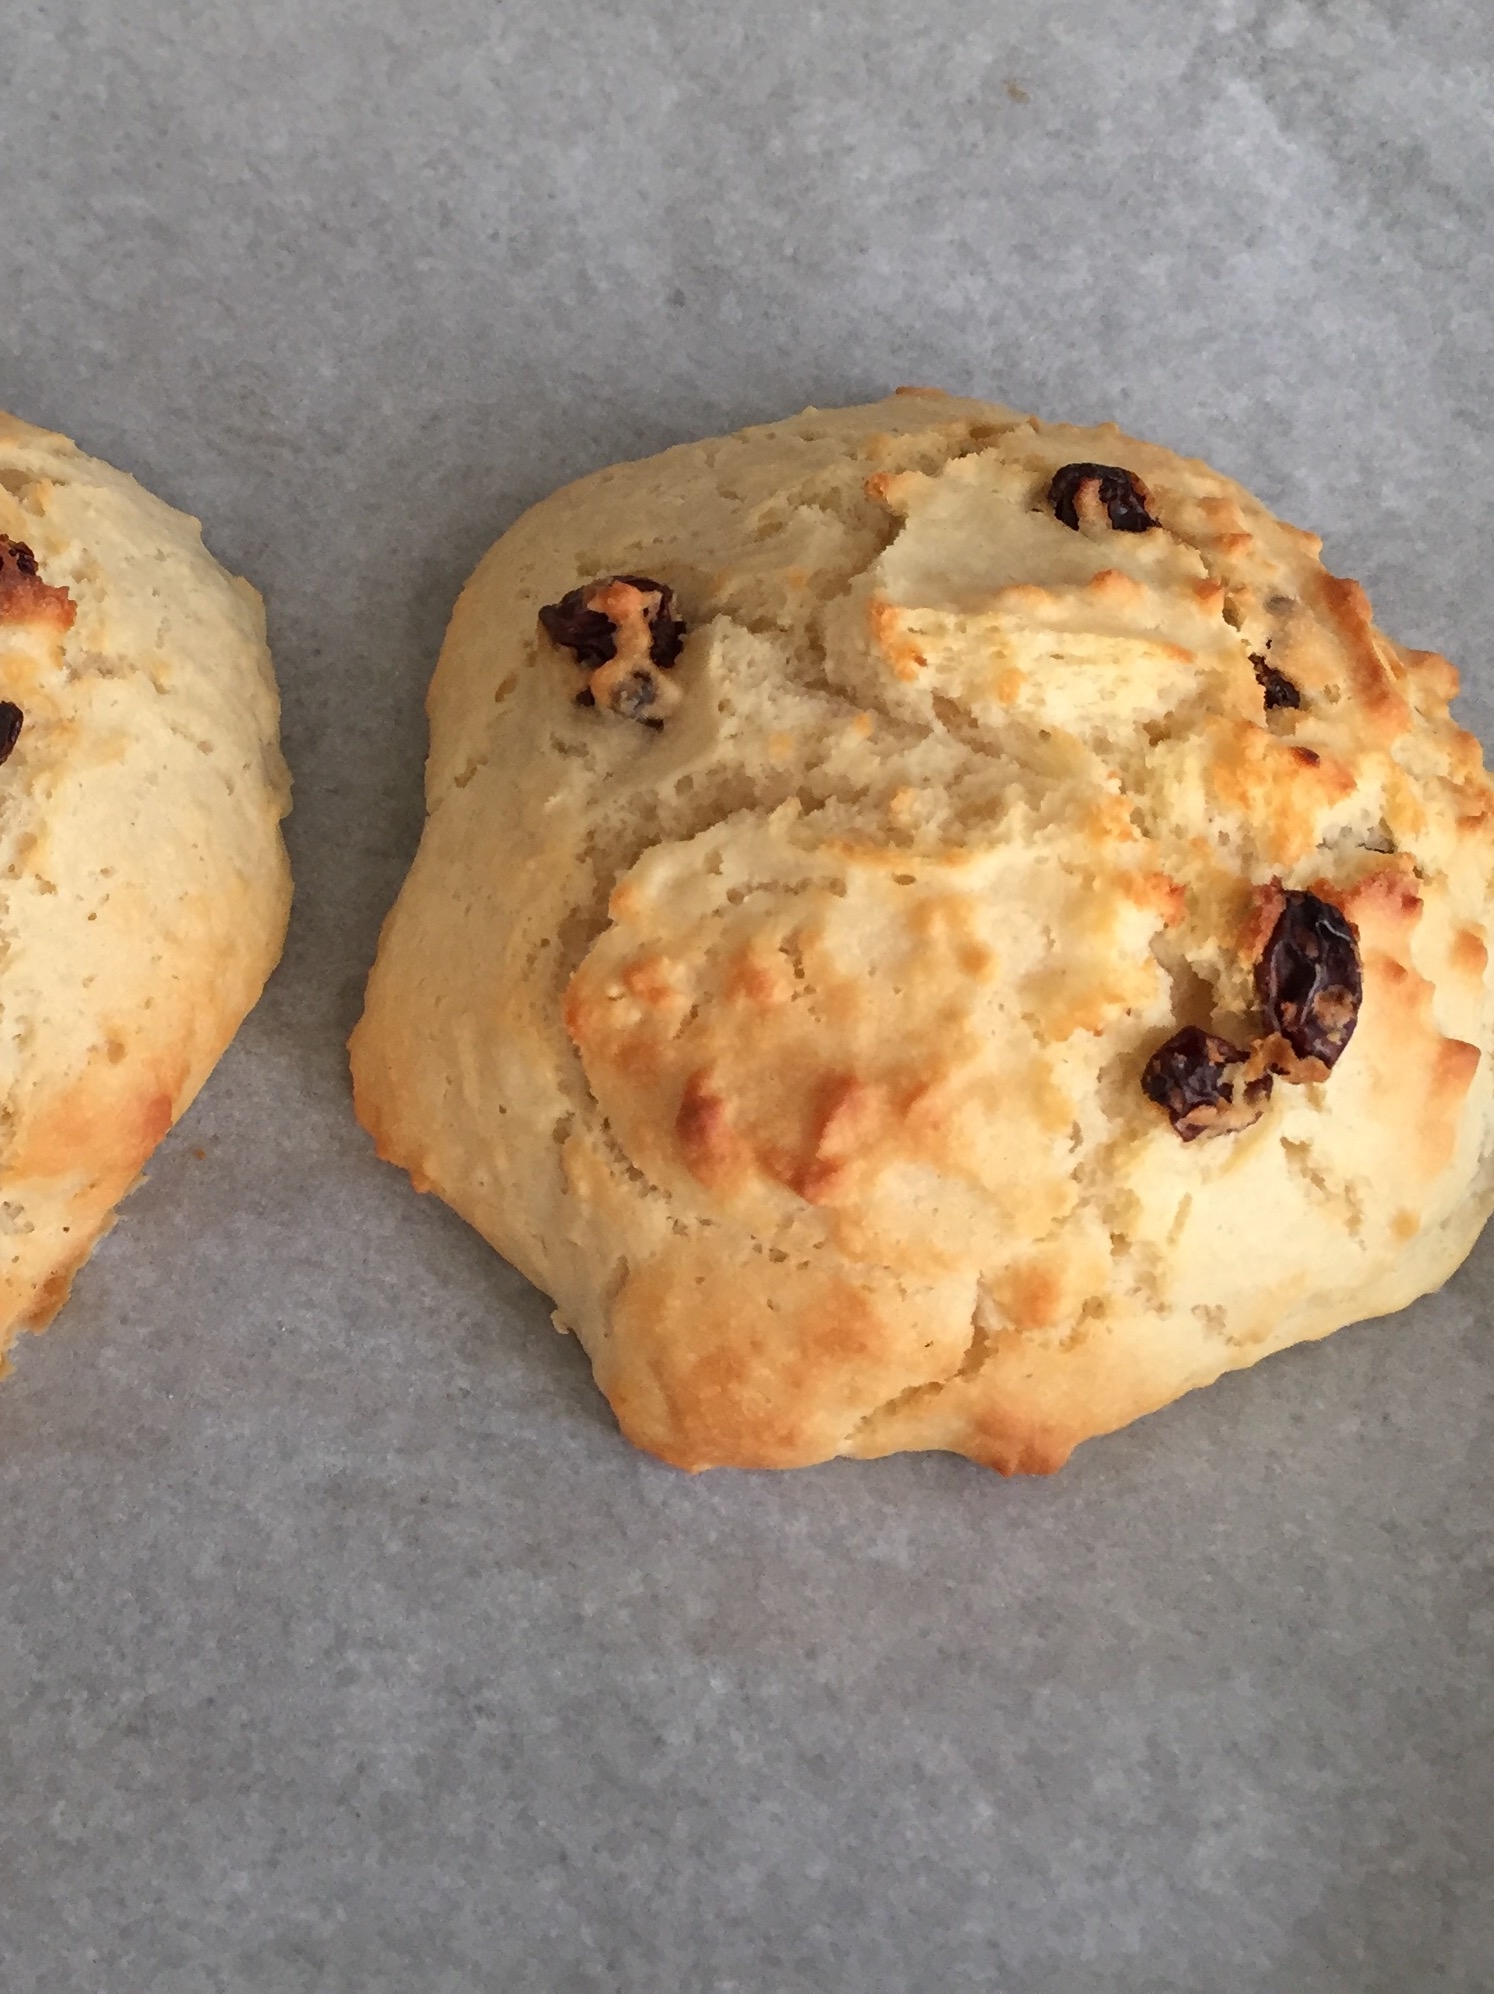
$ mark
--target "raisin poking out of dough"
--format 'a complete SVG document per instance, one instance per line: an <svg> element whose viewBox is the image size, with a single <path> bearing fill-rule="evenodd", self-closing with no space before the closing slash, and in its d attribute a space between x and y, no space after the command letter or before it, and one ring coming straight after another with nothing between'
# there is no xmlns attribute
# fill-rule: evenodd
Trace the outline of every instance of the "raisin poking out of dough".
<svg viewBox="0 0 1494 1994"><path fill-rule="evenodd" d="M1080 462L1059 467L1050 481L1048 496L1056 518L1071 529L1079 530L1082 514L1092 515L1102 506L1111 529L1133 533L1144 532L1160 525L1147 511L1149 494L1137 475L1122 467Z"/></svg>
<svg viewBox="0 0 1494 1994"><path fill-rule="evenodd" d="M1300 708L1302 701L1299 688L1283 674L1269 664L1264 655L1251 654L1250 659L1257 680L1263 690L1265 709L1270 710L1276 708Z"/></svg>
<svg viewBox="0 0 1494 1994"><path fill-rule="evenodd" d="M539 611L539 624L556 644L573 652L576 662L591 674L586 689L577 696L577 704L598 705L657 729L680 699L679 688L659 675L676 664L686 630L673 608L673 592L665 585L643 576L619 575L599 579L574 590Z"/></svg>
<svg viewBox="0 0 1494 1994"><path fill-rule="evenodd" d="M0 700L0 765L8 760L15 747L22 729L24 716L21 708L10 700Z"/></svg>
<svg viewBox="0 0 1494 1994"><path fill-rule="evenodd" d="M1184 1141L1246 1129L1262 1117L1273 1087L1269 1072L1247 1080L1245 1071L1250 1055L1227 1040L1192 1025L1177 1032L1150 1057L1143 1071L1141 1085L1148 1098L1166 1110L1173 1126Z"/></svg>
<svg viewBox="0 0 1494 1994"><path fill-rule="evenodd" d="M75 606L66 588L50 586L40 576L36 559L30 547L0 533L0 621L9 618L50 622L62 630L69 628L74 620Z"/></svg>
<svg viewBox="0 0 1494 1994"><path fill-rule="evenodd" d="M1301 1061L1320 1061L1326 1075L1342 1054L1355 1030L1362 996L1362 974L1355 931L1341 910L1308 892L1290 891L1255 971L1256 988L1269 1026Z"/></svg>
<svg viewBox="0 0 1494 1994"><path fill-rule="evenodd" d="M0 577L37 577L38 565L30 546L0 534Z"/></svg>

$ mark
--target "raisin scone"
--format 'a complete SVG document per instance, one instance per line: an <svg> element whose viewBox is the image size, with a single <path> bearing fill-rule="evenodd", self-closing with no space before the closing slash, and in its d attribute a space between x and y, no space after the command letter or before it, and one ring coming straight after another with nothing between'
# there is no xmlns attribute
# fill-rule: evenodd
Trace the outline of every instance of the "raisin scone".
<svg viewBox="0 0 1494 1994"><path fill-rule="evenodd" d="M537 505L485 557L457 604L429 696L428 820L415 864L386 926L352 1049L358 1111L382 1153L452 1205L558 1304L631 1441L680 1466L781 1466L943 1448L1006 1471L1052 1471L1075 1446L1279 1348L1400 1307L1444 1281L1468 1252L1493 1202L1488 941L1494 802L1477 743L1448 718L1454 670L1379 633L1362 590L1321 567L1318 543L1204 465L1105 428L1052 426L1002 408L914 389L869 407L819 411L599 472Z"/></svg>
<svg viewBox="0 0 1494 1994"><path fill-rule="evenodd" d="M203 547L198 525L63 438L0 415L0 1130L0 1353L21 1327L41 1328L66 1298L71 1282L154 1148L206 1079L279 958L291 888L279 827L290 789L278 746L278 704L258 595L222 570Z"/></svg>

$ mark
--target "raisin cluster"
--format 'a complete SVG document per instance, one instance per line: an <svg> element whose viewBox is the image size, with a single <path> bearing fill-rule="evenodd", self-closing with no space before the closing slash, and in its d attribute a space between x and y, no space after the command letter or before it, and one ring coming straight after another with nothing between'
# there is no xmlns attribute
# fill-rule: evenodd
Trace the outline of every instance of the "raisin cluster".
<svg viewBox="0 0 1494 1994"><path fill-rule="evenodd" d="M1247 1128L1264 1114L1275 1076L1297 1083L1324 1080L1346 1048L1356 1026L1362 998L1362 972L1355 930L1341 910L1309 892L1289 891L1253 975L1266 1029L1249 1049L1192 1026L1180 1030L1153 1053L1140 1077L1144 1094L1164 1110L1183 1141Z"/></svg>

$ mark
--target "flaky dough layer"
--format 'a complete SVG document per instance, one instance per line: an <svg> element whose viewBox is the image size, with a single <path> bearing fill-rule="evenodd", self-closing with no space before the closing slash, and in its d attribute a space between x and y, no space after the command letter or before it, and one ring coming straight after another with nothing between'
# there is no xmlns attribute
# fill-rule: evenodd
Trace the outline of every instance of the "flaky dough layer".
<svg viewBox="0 0 1494 1994"><path fill-rule="evenodd" d="M0 697L21 711L20 733L0 772L0 1352L21 1328L45 1325L156 1144L195 1095L256 998L281 949L291 895L280 826L290 785L278 747L278 705L258 595L222 570L203 547L198 525L63 438L0 415Z"/></svg>
<svg viewBox="0 0 1494 1994"><path fill-rule="evenodd" d="M458 602L429 696L428 820L417 860L384 932L352 1050L358 1112L384 1154L450 1203L558 1303L631 1440L679 1466L786 1466L914 1448L950 1448L1005 1471L1056 1469L1075 1446L1278 1348L1400 1306L1441 1283L1469 1250L1493 1198L1487 927L1494 813L1477 743L1447 718L1457 676L1442 658L1398 648L1375 629L1363 591L1321 568L1318 544L1207 467L1116 431L1044 425L1002 408L909 390L874 406L817 412L599 472L536 506L486 556ZM1352 1039L1328 1073L1286 1057L1259 1120L1186 1142L1141 1083L1149 1059L1184 1026L1263 1043L1258 962L1288 894L1314 894L1352 924L1364 983ZM677 663L648 664L656 591L607 592L622 659L586 679L584 585L614 575L664 585L686 632ZM1068 465L1123 466L1137 488L1110 488L1054 474Z"/></svg>

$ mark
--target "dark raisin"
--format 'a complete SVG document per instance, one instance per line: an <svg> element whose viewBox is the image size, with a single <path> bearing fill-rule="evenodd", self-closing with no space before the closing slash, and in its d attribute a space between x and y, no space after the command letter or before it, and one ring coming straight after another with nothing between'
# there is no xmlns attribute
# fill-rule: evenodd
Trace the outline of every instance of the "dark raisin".
<svg viewBox="0 0 1494 1994"><path fill-rule="evenodd" d="M1270 710L1276 708L1300 708L1302 700L1299 688L1283 674L1269 664L1264 655L1251 654L1250 659L1257 680L1263 690L1265 709Z"/></svg>
<svg viewBox="0 0 1494 1994"><path fill-rule="evenodd" d="M586 607L587 589L579 588L569 592L556 603L541 607L538 621L555 643L572 651L578 664L588 669L609 661L615 652L615 626L610 618Z"/></svg>
<svg viewBox="0 0 1494 1994"><path fill-rule="evenodd" d="M36 559L30 547L0 533L0 576L9 567L15 574L35 578L39 573Z"/></svg>
<svg viewBox="0 0 1494 1994"><path fill-rule="evenodd" d="M1111 529L1138 534L1160 525L1147 510L1149 496L1143 483L1130 471L1122 467L1088 463L1073 463L1058 468L1051 480L1047 493L1056 518L1071 529L1079 530L1078 500L1084 487L1094 484L1099 501L1105 508Z"/></svg>
<svg viewBox="0 0 1494 1994"><path fill-rule="evenodd" d="M0 617L46 621L65 631L75 619L75 607L67 588L47 584L40 575L36 558L30 546L0 533Z"/></svg>
<svg viewBox="0 0 1494 1994"><path fill-rule="evenodd" d="M21 708L10 700L0 700L0 765L8 760L16 745L22 729L24 716Z"/></svg>
<svg viewBox="0 0 1494 1994"><path fill-rule="evenodd" d="M651 662L666 669L676 662L684 641L685 625L674 612L673 590L651 578L634 575L614 575L601 578L567 593L558 602L540 608L539 622L554 642L572 651L578 664L589 670L610 661L616 653L616 625L610 616L590 604L599 593L620 582L643 596L657 596L657 604L648 613Z"/></svg>
<svg viewBox="0 0 1494 1994"><path fill-rule="evenodd" d="M1300 1059L1315 1059L1331 1070L1345 1049L1355 1029L1362 996L1362 973L1355 931L1343 912L1309 892L1286 892L1285 903L1255 970L1256 987L1268 1023Z"/></svg>
<svg viewBox="0 0 1494 1994"><path fill-rule="evenodd" d="M1175 1130L1184 1141L1238 1131L1260 1120L1272 1091L1272 1078L1268 1072L1247 1081L1243 1072L1250 1055L1227 1040L1195 1026L1182 1028L1152 1054L1142 1073L1141 1086L1148 1099L1165 1109Z"/></svg>

